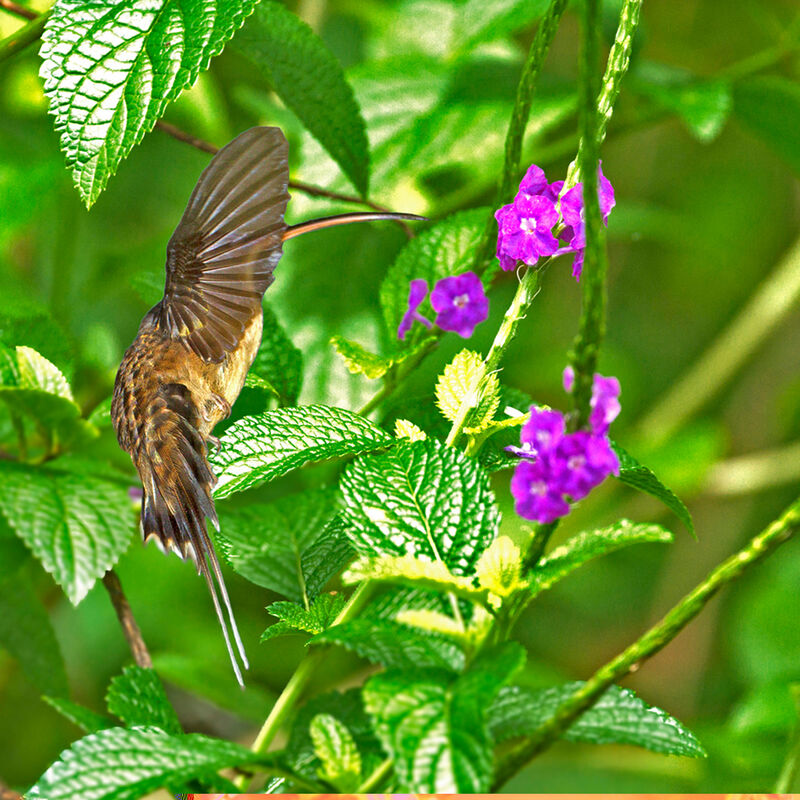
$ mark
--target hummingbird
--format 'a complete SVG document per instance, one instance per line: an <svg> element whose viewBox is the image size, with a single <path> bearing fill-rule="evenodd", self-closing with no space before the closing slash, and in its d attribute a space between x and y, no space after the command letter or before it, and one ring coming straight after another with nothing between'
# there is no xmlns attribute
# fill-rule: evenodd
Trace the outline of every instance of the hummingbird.
<svg viewBox="0 0 800 800"><path fill-rule="evenodd" d="M426 218L411 214L372 212L343 214L287 226L284 216L289 198L288 142L278 127L252 127L219 150L202 173L166 249L166 280L163 298L145 314L132 345L126 350L115 380L111 416L120 446L129 453L143 485L140 525L144 542L155 541L162 551L190 559L206 581L237 681L244 686L238 658L246 670L249 666L220 567L207 526L207 520L220 530L212 493L216 480L208 461L209 446L220 446L212 431L218 422L228 417L260 345L262 330L262 296L271 283L286 240L310 231L341 224L384 219L421 220Z"/></svg>

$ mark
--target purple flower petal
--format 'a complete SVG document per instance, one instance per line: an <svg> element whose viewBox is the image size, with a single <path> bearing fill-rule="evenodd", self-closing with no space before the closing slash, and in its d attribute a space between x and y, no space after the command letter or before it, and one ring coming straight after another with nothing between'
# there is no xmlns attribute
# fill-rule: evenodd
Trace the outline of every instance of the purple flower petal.
<svg viewBox="0 0 800 800"><path fill-rule="evenodd" d="M614 377L606 377L595 373L593 381L593 389L591 403L590 423L592 431L595 435L603 435L607 433L610 425L617 417L621 409L619 401L620 387L618 379Z"/></svg>
<svg viewBox="0 0 800 800"><path fill-rule="evenodd" d="M574 369L570 364L563 370L562 379L564 390L568 393L572 393L574 386L575 374Z"/></svg>
<svg viewBox="0 0 800 800"><path fill-rule="evenodd" d="M519 192L528 196L538 195L547 190L548 186L544 170L533 163L527 170L525 175L519 185Z"/></svg>
<svg viewBox="0 0 800 800"><path fill-rule="evenodd" d="M557 411L531 406L529 420L522 426L520 438L523 445L529 444L538 454L551 448L561 439L565 431L565 421L563 415Z"/></svg>
<svg viewBox="0 0 800 800"><path fill-rule="evenodd" d="M549 466L544 458L535 462L523 461L518 464L511 480L511 492L515 500L515 510L521 517L545 524L569 513L570 507L558 489L551 485L549 478Z"/></svg>
<svg viewBox="0 0 800 800"><path fill-rule="evenodd" d="M398 328L398 338L402 340L411 328L414 321L416 320L421 322L429 328L432 328L432 323L420 314L418 313L417 309L424 300L428 290L428 283L423 279L415 279L410 282L410 287L408 301L408 310L405 312Z"/></svg>
<svg viewBox="0 0 800 800"><path fill-rule="evenodd" d="M444 278L437 282L430 296L431 305L437 313L435 324L444 330L453 331L465 338L469 338L477 325L488 317L489 302L479 277L472 271L460 275Z"/></svg>

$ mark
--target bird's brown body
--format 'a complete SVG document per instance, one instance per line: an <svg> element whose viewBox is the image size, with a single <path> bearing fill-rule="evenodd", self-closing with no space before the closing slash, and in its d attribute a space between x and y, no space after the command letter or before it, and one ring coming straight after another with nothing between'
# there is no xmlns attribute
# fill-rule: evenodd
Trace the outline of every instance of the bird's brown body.
<svg viewBox="0 0 800 800"><path fill-rule="evenodd" d="M162 549L192 560L206 579L237 678L243 682L223 610L224 605L241 661L248 666L216 555L207 530L207 518L219 527L212 495L215 478L206 459L214 426L230 413L261 342L263 294L274 278L272 273L281 256L283 241L306 231L334 224L380 218L415 218L410 215L374 214L343 215L286 228L284 214L288 198L288 144L278 128L250 128L217 153L201 176L167 248L167 274L164 298L144 316L135 340L125 353L116 378L111 414L120 446L129 453L143 483L141 526L145 541L155 540Z"/></svg>

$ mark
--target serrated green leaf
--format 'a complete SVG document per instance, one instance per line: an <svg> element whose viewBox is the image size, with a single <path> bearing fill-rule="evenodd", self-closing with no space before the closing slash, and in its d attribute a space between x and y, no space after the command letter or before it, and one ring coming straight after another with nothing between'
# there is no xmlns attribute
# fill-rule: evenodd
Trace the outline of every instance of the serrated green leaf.
<svg viewBox="0 0 800 800"><path fill-rule="evenodd" d="M15 353L9 348L0 342L0 386L17 386L19 383L19 372L18 361Z"/></svg>
<svg viewBox="0 0 800 800"><path fill-rule="evenodd" d="M377 455L361 456L346 467L340 482L345 502L344 517L348 525L347 532L356 550L364 554L408 555L430 561L442 561L455 575L469 575L483 550L496 538L499 522L499 513L486 476L474 462L459 451L431 439L416 442L401 441L390 451Z"/></svg>
<svg viewBox="0 0 800 800"><path fill-rule="evenodd" d="M796 82L780 76L761 76L738 82L734 86L734 113L749 129L761 139L792 167L795 173L800 174L800 142L797 136L797 131L800 124L800 88Z"/></svg>
<svg viewBox="0 0 800 800"><path fill-rule="evenodd" d="M179 720L167 697L163 686L155 671L137 666L128 666L123 669L123 674L112 679L106 695L106 703L109 712L124 722L128 727L141 726L154 726L172 734L180 734L182 730Z"/></svg>
<svg viewBox="0 0 800 800"><path fill-rule="evenodd" d="M17 346L16 351L18 366L18 385L24 389L38 389L74 402L73 396L67 380L58 368L35 350L26 346Z"/></svg>
<svg viewBox="0 0 800 800"><path fill-rule="evenodd" d="M174 781L183 783L226 767L253 764L264 758L236 744L198 734L170 735L157 728L142 727L137 729L111 728L91 734L77 741L64 751L25 796L31 800L136 800L151 791Z"/></svg>
<svg viewBox="0 0 800 800"><path fill-rule="evenodd" d="M311 721L309 729L315 753L322 763L322 767L319 771L320 777L330 783L340 792L351 792L356 790L360 783L361 767L361 758L356 743L346 726L335 717L329 714L318 714Z"/></svg>
<svg viewBox="0 0 800 800"><path fill-rule="evenodd" d="M314 597L322 587L314 587L317 591L309 591L302 559L328 537L325 532L338 507L338 493L331 489L316 489L283 497L272 503L260 503L235 509L219 508L221 533L217 537L224 555L235 571L255 584L276 592L298 603Z"/></svg>
<svg viewBox="0 0 800 800"><path fill-rule="evenodd" d="M133 513L127 491L119 485L88 476L28 467L0 461L0 480L4 484L0 496L0 507L9 523L65 592L72 603L77 605L97 580L113 565L128 546L133 528Z"/></svg>
<svg viewBox="0 0 800 800"><path fill-rule="evenodd" d="M527 587L528 581L522 577L521 571L522 563L520 548L507 536L503 535L498 537L482 555L476 566L476 576L480 586L500 598L505 598L522 589Z"/></svg>
<svg viewBox="0 0 800 800"><path fill-rule="evenodd" d="M235 47L264 72L279 96L334 159L362 195L366 195L369 181L369 154L364 121L340 64L320 38L300 19L279 3L265 0L236 39Z"/></svg>
<svg viewBox="0 0 800 800"><path fill-rule="evenodd" d="M329 580L339 573L353 558L354 552L345 531L345 525L340 515L336 515L325 527L319 537L301 556L301 567L304 577L308 597L312 598L319 594L325 587Z"/></svg>
<svg viewBox="0 0 800 800"><path fill-rule="evenodd" d="M454 39L458 43L459 51L464 52L485 41L503 36L530 25L543 15L549 4L549 0L485 0L468 0L459 11Z"/></svg>
<svg viewBox="0 0 800 800"><path fill-rule="evenodd" d="M40 52L43 61L40 71L64 152L75 183L87 207L92 206L119 165L162 115L167 104L193 83L252 11L257 0L222 0L210 5L199 0L111 0L57 0L45 27Z"/></svg>
<svg viewBox="0 0 800 800"><path fill-rule="evenodd" d="M656 475L648 468L641 464L618 444L612 441L612 447L619 459L620 465L620 474L616 477L620 482L645 493L649 494L659 500L681 520L691 535L696 538L693 522L690 513L684 504L670 489L663 485Z"/></svg>
<svg viewBox="0 0 800 800"><path fill-rule="evenodd" d="M261 344L248 373L248 380L255 378L266 381L277 396L282 406L291 406L296 404L302 382L303 360L301 351L291 342L270 306L266 302L263 306L263 327Z"/></svg>
<svg viewBox="0 0 800 800"><path fill-rule="evenodd" d="M370 352L360 345L341 336L335 335L329 340L335 350L343 359L349 371L353 374L361 374L370 379L376 379L382 377L394 363L393 359L380 356Z"/></svg>
<svg viewBox="0 0 800 800"><path fill-rule="evenodd" d="M301 605L286 601L276 602L267 607L267 611L272 615L278 618L280 622L272 625L261 635L261 642L266 641L284 633L301 631L314 635L324 631L334 623L345 604L345 596L324 594L315 599L308 609Z"/></svg>
<svg viewBox="0 0 800 800"><path fill-rule="evenodd" d="M65 718L87 733L94 733L107 728L114 727L114 722L110 719L74 702L58 697L43 696L43 700Z"/></svg>
<svg viewBox="0 0 800 800"><path fill-rule="evenodd" d="M24 675L43 693L58 696L66 696L68 692L67 676L60 648L47 612L27 581L11 578L0 580L0 646L17 660Z"/></svg>
<svg viewBox="0 0 800 800"><path fill-rule="evenodd" d="M360 689L353 689L343 692L335 691L316 696L300 708L292 725L283 760L292 771L311 781L316 780L321 763L315 752L309 731L311 722L318 714L329 714L345 725L357 746L362 760L362 771L366 776L385 759L386 755L374 733L370 719L364 710Z"/></svg>
<svg viewBox="0 0 800 800"><path fill-rule="evenodd" d="M397 419L395 422L394 433L397 438L403 438L412 441L423 441L426 437L426 433L415 424L405 419Z"/></svg>
<svg viewBox="0 0 800 800"><path fill-rule="evenodd" d="M417 667L434 667L445 670L455 671L464 668L464 654L453 642L439 635L423 632L391 620L365 619L351 620L327 629L310 640L309 645L337 644L376 664L398 669L413 669Z"/></svg>
<svg viewBox="0 0 800 800"><path fill-rule="evenodd" d="M670 543L674 538L672 533L659 525L648 523L634 523L623 519L605 528L582 532L555 549L539 562L535 569L529 573L531 595L535 596L549 588L572 572L595 558L634 544L653 542Z"/></svg>
<svg viewBox="0 0 800 800"><path fill-rule="evenodd" d="M218 480L214 496L219 499L272 480L309 462L360 453L385 447L395 441L391 436L365 418L346 410L328 406L313 405L294 408L282 409L239 420L230 427L221 438L221 449L209 458Z"/></svg>
<svg viewBox="0 0 800 800"><path fill-rule="evenodd" d="M480 355L465 348L457 354L440 375L436 387L436 402L441 412L451 422L456 422L462 403L468 402L473 408L466 420L466 428L476 432L482 430L493 418L500 404L499 383L496 373L484 378L485 365Z"/></svg>
<svg viewBox="0 0 800 800"><path fill-rule="evenodd" d="M456 213L426 230L406 244L388 271L380 289L380 301L390 341L398 341L398 349L411 349L428 336L428 331L421 326L414 327L403 341L397 340L397 331L401 320L407 309L410 282L415 279L425 279L431 291L436 282L442 278L463 273L471 268L475 248L482 235L489 209L480 208ZM418 309L422 315L429 319L434 319L436 315L427 297Z"/></svg>
<svg viewBox="0 0 800 800"><path fill-rule="evenodd" d="M112 423L110 410L113 396L110 396L96 405L86 420L91 424L100 429L110 427Z"/></svg>
<svg viewBox="0 0 800 800"><path fill-rule="evenodd" d="M694 735L666 712L648 705L630 690L612 685L597 703L574 722L561 737L569 741L602 744L610 743L635 745L655 752L694 757L705 757L705 751ZM582 686L583 682L573 682L550 688L537 690L515 686L502 688L489 713L489 725L493 738L497 741L533 732L553 714L560 703L569 697Z"/></svg>
<svg viewBox="0 0 800 800"><path fill-rule="evenodd" d="M23 345L33 348L53 363L69 378L72 370L73 356L70 337L62 327L44 310L33 307L26 307L18 302L12 305L0 307L0 340L5 346L13 351L16 346Z"/></svg>

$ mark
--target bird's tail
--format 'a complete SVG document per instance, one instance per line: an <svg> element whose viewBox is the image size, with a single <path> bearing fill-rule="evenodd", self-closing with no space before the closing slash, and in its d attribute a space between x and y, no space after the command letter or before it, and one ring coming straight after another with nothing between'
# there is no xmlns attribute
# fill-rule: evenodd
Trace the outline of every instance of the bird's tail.
<svg viewBox="0 0 800 800"><path fill-rule="evenodd" d="M162 386L149 411L147 429L138 466L144 489L141 519L142 532L145 542L152 540L165 552L173 551L183 559L190 558L205 579L222 629L233 669L239 683L244 686L237 654L245 668L249 666L216 554L207 530L206 517L219 529L219 525L211 493L216 480L207 463L207 446L199 431L199 415L188 388L181 384L172 383ZM221 607L224 603L227 619ZM235 652L231 637L237 646Z"/></svg>

